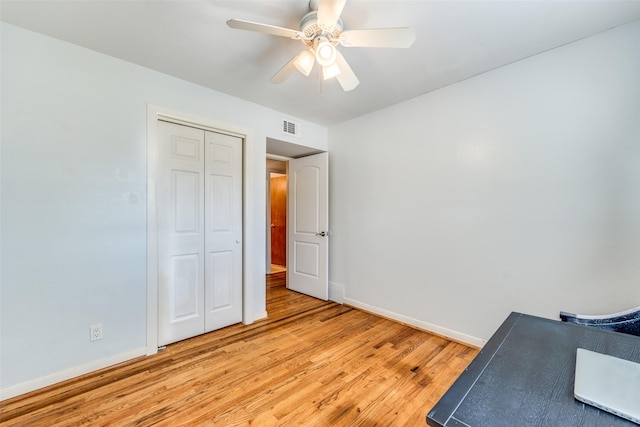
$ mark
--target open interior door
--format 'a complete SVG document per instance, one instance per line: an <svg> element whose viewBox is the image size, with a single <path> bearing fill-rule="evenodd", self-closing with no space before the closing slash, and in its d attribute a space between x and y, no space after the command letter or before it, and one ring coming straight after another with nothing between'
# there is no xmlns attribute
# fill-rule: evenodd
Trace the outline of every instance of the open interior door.
<svg viewBox="0 0 640 427"><path fill-rule="evenodd" d="M289 161L288 181L289 195L288 234L287 285L289 289L299 292L324 300L328 300L328 153L322 153Z"/></svg>

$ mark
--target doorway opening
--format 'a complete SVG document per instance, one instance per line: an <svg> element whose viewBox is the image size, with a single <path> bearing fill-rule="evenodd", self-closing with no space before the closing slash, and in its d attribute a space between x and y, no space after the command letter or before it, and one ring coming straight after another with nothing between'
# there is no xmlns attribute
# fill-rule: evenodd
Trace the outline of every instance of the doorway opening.
<svg viewBox="0 0 640 427"><path fill-rule="evenodd" d="M266 168L266 227L266 261L267 282L273 274L285 275L286 288L324 300L328 300L328 239L329 235L328 224L328 153L312 148L273 139L267 138L266 161L276 160L282 162L276 170ZM286 177L286 226L283 233L286 237L284 245L286 254L285 263L286 271L272 274L272 238L272 229L277 230L278 225L271 220L271 172L282 174L284 169Z"/></svg>
<svg viewBox="0 0 640 427"><path fill-rule="evenodd" d="M266 214L267 226L267 273L271 274L275 273L286 272L287 262L287 162L283 160L273 159L267 158L267 210Z"/></svg>

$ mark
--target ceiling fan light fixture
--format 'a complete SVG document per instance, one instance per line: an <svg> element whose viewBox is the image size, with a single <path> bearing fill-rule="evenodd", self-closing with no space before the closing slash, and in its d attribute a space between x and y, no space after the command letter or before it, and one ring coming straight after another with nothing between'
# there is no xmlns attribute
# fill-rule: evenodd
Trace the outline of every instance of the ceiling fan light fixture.
<svg viewBox="0 0 640 427"><path fill-rule="evenodd" d="M282 83L297 69L302 74L308 77L312 73L316 60L322 69L323 79L335 78L345 92L355 89L359 84L359 80L338 49L338 45L350 47L409 48L416 39L415 31L410 27L384 28L343 31L343 23L340 17L347 0L309 0L309 11L301 18L299 30L237 19L231 19L226 22L230 28L259 32L300 41L305 46L305 50L297 54L278 71L270 80L274 84Z"/></svg>
<svg viewBox="0 0 640 427"><path fill-rule="evenodd" d="M335 46L328 41L325 37L317 37L315 45L315 55L316 59L321 66L326 67L334 64L336 59L337 54Z"/></svg>
<svg viewBox="0 0 640 427"><path fill-rule="evenodd" d="M312 51L308 50L304 50L298 54L294 62L296 69L306 76L309 76L313 67L315 61L315 57Z"/></svg>
<svg viewBox="0 0 640 427"><path fill-rule="evenodd" d="M335 77L340 74L340 69L336 63L331 64L333 65L325 66L323 68L323 79L326 80L330 78Z"/></svg>

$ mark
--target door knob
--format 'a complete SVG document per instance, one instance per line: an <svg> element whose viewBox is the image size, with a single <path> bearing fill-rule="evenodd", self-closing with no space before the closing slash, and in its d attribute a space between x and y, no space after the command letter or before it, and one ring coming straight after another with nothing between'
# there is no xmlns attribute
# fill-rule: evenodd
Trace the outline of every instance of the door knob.
<svg viewBox="0 0 640 427"><path fill-rule="evenodd" d="M271 224L271 228L275 228L277 226L275 224Z"/></svg>
<svg viewBox="0 0 640 427"><path fill-rule="evenodd" d="M324 231L317 233L314 234L317 236L324 237L328 235L328 233Z"/></svg>

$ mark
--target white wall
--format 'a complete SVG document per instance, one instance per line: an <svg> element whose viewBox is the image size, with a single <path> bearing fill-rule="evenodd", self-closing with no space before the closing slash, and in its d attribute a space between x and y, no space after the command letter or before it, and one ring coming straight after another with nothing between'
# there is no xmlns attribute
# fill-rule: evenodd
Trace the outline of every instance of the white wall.
<svg viewBox="0 0 640 427"><path fill-rule="evenodd" d="M331 165L331 212L330 281L345 288L345 302L477 344L489 338L511 310L557 319L560 310L582 313L610 313L640 305L640 21L527 59L329 129Z"/></svg>
<svg viewBox="0 0 640 427"><path fill-rule="evenodd" d="M251 220L244 226L251 231L245 244L252 274L244 279L252 287L254 316L259 317L265 314L265 155L266 137L288 140L279 130L284 114L159 73L2 23L2 159L2 269L1 274L0 385L4 397L78 372L145 352L146 338L146 265L147 103L249 129L254 137L247 154L249 202L245 207ZM293 118L304 126L304 137L291 142L323 150L327 150L327 128ZM104 340L89 342L89 325L97 323L104 324Z"/></svg>

